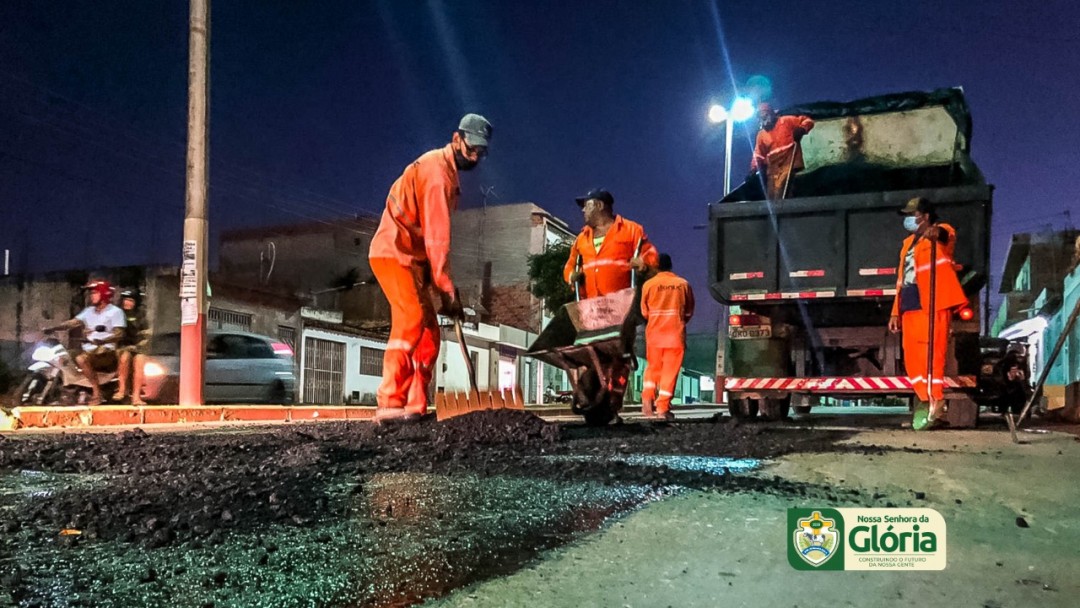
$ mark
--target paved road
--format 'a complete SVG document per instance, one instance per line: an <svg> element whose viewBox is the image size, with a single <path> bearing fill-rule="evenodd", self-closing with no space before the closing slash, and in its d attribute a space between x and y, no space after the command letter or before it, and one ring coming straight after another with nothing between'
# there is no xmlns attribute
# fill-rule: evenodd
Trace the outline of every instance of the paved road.
<svg viewBox="0 0 1080 608"><path fill-rule="evenodd" d="M919 433L898 429L903 417L821 416L816 422L832 426L871 426L852 439L857 444L917 448L927 452L887 452L885 456L856 453L793 455L771 463L760 474L864 490L882 495L874 504L815 505L848 507L893 504L931 507L942 513L948 525L948 566L944 572L858 572L826 573L794 571L787 563L785 509L800 505L798 500L773 496L690 493L651 504L585 540L551 552L531 568L462 590L429 605L441 607L584 606L774 606L937 606L991 608L1014 606L1076 606L1080 591L1076 571L1080 526L1075 507L1080 503L1080 441L1066 433L1023 433L1021 445L1014 445L1000 423L990 419L982 430ZM1030 528L1017 527L1018 515L1028 521ZM912 491L925 492L925 500L917 500Z"/></svg>

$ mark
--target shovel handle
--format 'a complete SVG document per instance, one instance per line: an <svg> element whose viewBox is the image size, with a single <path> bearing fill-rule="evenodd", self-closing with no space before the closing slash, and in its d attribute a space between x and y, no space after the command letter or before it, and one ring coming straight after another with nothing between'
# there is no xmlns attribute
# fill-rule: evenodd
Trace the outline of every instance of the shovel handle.
<svg viewBox="0 0 1080 608"><path fill-rule="evenodd" d="M471 389L471 390L478 393L475 371L464 337L461 320L455 317L454 322L454 329L457 340L459 344L466 367Z"/></svg>

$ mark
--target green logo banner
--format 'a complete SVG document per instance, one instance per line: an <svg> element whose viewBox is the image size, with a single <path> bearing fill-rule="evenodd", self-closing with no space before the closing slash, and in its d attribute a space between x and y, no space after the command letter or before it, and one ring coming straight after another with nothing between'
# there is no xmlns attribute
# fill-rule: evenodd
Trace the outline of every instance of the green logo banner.
<svg viewBox="0 0 1080 608"><path fill-rule="evenodd" d="M788 510L786 532L789 564L797 570L943 570L946 566L946 523L936 510L923 508L883 508L875 509L853 508L792 508Z"/></svg>

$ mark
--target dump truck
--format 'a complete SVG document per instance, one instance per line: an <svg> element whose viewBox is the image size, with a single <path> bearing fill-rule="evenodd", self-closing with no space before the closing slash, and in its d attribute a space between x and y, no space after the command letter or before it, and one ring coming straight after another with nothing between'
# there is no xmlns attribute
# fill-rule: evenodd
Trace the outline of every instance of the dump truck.
<svg viewBox="0 0 1080 608"><path fill-rule="evenodd" d="M946 398L969 415L1001 392L992 377L1009 345L985 338L979 326L985 317L993 189L971 158L972 122L961 88L893 94L842 103L812 103L782 110L780 114L809 115L816 125L801 141L806 168L792 177L793 198L767 201L760 180L753 176L709 208L709 285L712 296L729 308L718 339L717 388L726 390L729 410L736 417L786 418L792 407L804 414L827 398L876 403L911 402L912 388L903 366L900 335L886 330L896 289L899 250L906 235L898 209L911 198L921 196L935 202L941 220L957 228L955 259L969 306L955 312L946 370Z"/></svg>

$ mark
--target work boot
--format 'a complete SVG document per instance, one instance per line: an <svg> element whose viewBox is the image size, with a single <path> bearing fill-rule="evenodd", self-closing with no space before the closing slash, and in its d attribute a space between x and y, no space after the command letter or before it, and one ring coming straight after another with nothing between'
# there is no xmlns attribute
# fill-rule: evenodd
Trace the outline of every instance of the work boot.
<svg viewBox="0 0 1080 608"><path fill-rule="evenodd" d="M675 415L669 410L662 411L658 411L653 419L658 422L669 422L675 420Z"/></svg>
<svg viewBox="0 0 1080 608"><path fill-rule="evenodd" d="M376 423L380 423L405 419L409 414L404 407L377 407L375 413L374 420Z"/></svg>
<svg viewBox="0 0 1080 608"><path fill-rule="evenodd" d="M645 399L642 403L642 414L646 419L650 419L654 417L654 409L653 404L651 400Z"/></svg>
<svg viewBox="0 0 1080 608"><path fill-rule="evenodd" d="M427 414L427 404L421 405L413 405L405 406L405 410L407 415L421 417Z"/></svg>
<svg viewBox="0 0 1080 608"><path fill-rule="evenodd" d="M914 403L914 408L911 425L913 430L919 431L924 430L930 427L931 421L929 416L930 412L929 405L927 402L918 401Z"/></svg>
<svg viewBox="0 0 1080 608"><path fill-rule="evenodd" d="M949 425L947 419L947 401L943 400L932 400L929 408L928 421L932 429Z"/></svg>

